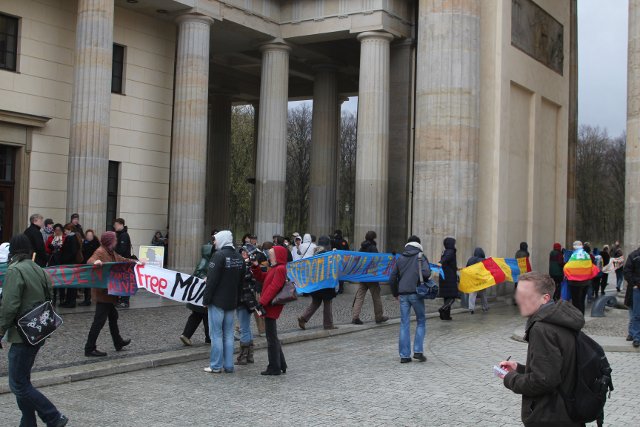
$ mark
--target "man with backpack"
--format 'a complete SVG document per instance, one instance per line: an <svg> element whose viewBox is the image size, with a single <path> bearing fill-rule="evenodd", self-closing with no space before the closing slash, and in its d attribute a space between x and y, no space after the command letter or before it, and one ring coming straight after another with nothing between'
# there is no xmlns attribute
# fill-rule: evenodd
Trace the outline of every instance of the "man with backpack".
<svg viewBox="0 0 640 427"><path fill-rule="evenodd" d="M640 347L640 247L634 251L630 253L624 266L624 276L627 283L627 288L625 298L625 303L629 308L630 321L629 324L629 335L628 339L633 342L633 347L637 348Z"/></svg>
<svg viewBox="0 0 640 427"><path fill-rule="evenodd" d="M524 339L528 342L527 361L526 365L507 360L498 364L507 373L501 373L505 387L522 396L522 421L525 426L580 426L592 421L602 421L607 390L612 389L609 365L600 346L581 332L585 322L582 312L566 301L554 302L552 298L556 285L549 275L531 272L520 276L516 296L521 315L528 318Z"/></svg>

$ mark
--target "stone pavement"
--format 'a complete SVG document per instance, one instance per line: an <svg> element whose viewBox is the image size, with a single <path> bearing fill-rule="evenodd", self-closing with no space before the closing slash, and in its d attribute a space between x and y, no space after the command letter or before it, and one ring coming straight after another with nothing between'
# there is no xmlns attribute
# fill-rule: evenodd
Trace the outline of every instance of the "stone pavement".
<svg viewBox="0 0 640 427"><path fill-rule="evenodd" d="M361 332L284 346L289 368L287 374L280 377L260 377L259 372L266 366L266 353L263 349L256 353L257 364L239 368L235 374L212 375L201 372L207 361L191 362L40 389L71 419L70 426L179 426L246 425L276 426L303 425L321 426L350 425L409 426L417 425L452 426L520 426L520 398L504 388L500 380L493 376L491 368L496 362L510 355L517 361L525 361L526 345L509 339L514 329L522 321L514 307L494 307L488 314L456 315L451 323L429 318L427 325L427 363L399 364L397 352L397 324ZM636 398L640 389L640 374L637 354L611 352L608 356L613 368L615 390L607 406L606 426L638 425ZM3 425L18 425L19 413L12 394L0 395L0 417Z"/></svg>
<svg viewBox="0 0 640 427"><path fill-rule="evenodd" d="M65 324L48 340L42 351L47 357L39 357L34 367L35 371L54 369L140 355L145 355L182 349L183 345L178 338L182 332L187 318L190 312L183 303L176 303L140 290L137 295L131 298L131 309L119 309L119 327L123 337L132 339L132 344L124 351L115 353L107 325L103 328L98 341L98 348L108 353L108 358L85 358L84 353L84 345L93 317L94 307L78 307L74 309L60 309ZM279 322L279 330L283 332L297 330L297 319L312 299L302 296L298 301L287 305ZM343 294L333 300L334 323L339 324L350 323L353 295ZM399 317L399 305L389 294L382 297L385 312L390 318ZM373 322L373 304L368 293L363 308L361 318L364 322ZM322 309L320 309L307 325L307 329L322 328ZM192 338L195 345L204 345L204 331L201 325ZM441 298L427 303L427 311L433 314L442 303ZM7 373L7 357L0 357L0 382ZM255 333L257 333L255 322L251 321ZM455 307L460 307L456 302Z"/></svg>

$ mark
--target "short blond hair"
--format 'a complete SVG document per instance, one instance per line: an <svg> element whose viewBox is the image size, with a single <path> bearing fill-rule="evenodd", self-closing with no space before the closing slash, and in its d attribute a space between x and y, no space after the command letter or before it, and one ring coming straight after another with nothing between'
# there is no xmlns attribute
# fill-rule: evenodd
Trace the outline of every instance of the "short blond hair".
<svg viewBox="0 0 640 427"><path fill-rule="evenodd" d="M536 289L536 291L540 293L540 295L548 294L552 297L555 291L555 283L551 277L547 274L532 271L519 276L518 282L528 281L533 283Z"/></svg>

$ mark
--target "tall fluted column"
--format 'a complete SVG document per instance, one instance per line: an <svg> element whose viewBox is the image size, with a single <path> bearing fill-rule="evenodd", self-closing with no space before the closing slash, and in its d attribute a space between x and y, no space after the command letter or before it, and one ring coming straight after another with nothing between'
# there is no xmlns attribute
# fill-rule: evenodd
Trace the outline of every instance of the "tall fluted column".
<svg viewBox="0 0 640 427"><path fill-rule="evenodd" d="M86 228L93 228L98 234L105 230L106 222L113 220L106 217L109 146L110 114L114 9L114 0L80 0L78 4L74 69L74 78L71 110L67 192L67 217L77 212Z"/></svg>
<svg viewBox="0 0 640 427"><path fill-rule="evenodd" d="M640 246L640 122L640 0L629 0L628 56L627 132L626 149L625 182L625 211L624 244L626 249L625 253L628 254Z"/></svg>
<svg viewBox="0 0 640 427"><path fill-rule="evenodd" d="M570 87L569 92L569 106L568 110L569 120L568 156L567 159L567 201L566 224L566 243L567 247L571 247L572 243L577 239L576 232L576 221L577 217L576 204L576 171L577 155L578 133L578 41L577 37L578 33L577 0L571 0L570 7L570 28L569 83Z"/></svg>
<svg viewBox="0 0 640 427"><path fill-rule="evenodd" d="M358 39L361 43L360 63L357 140L355 214L353 242L364 240L365 233L370 230L376 231L379 251L385 249L387 217L388 163L389 127L389 96L390 42L394 36L384 32L365 32L358 35Z"/></svg>
<svg viewBox="0 0 640 427"><path fill-rule="evenodd" d="M214 95L210 103L209 136L207 150L205 213L205 226L204 233L207 238L210 232L215 228L222 230L230 227L230 174L231 152L231 99L224 95Z"/></svg>
<svg viewBox="0 0 640 427"><path fill-rule="evenodd" d="M255 230L259 241L270 240L274 234L284 234L285 198L287 118L289 54L290 48L283 43L269 43L261 47L262 55L262 65L259 112L257 161L256 168L256 207Z"/></svg>
<svg viewBox="0 0 640 427"><path fill-rule="evenodd" d="M188 14L178 17L179 30L176 60L172 152L171 159L169 221L169 263L172 269L184 272L192 272L197 262L204 233L204 211L207 147L207 117L209 74L209 48L212 19L201 15Z"/></svg>
<svg viewBox="0 0 640 427"><path fill-rule="evenodd" d="M480 46L480 0L445 2L434 0L420 0L417 53L415 144L412 219L413 233L421 237L424 249L429 256L436 257L442 252L442 240L449 235L457 238L460 258L471 255L473 249L476 217L479 130Z"/></svg>
<svg viewBox="0 0 640 427"><path fill-rule="evenodd" d="M339 130L339 115L340 103L338 97L336 72L335 67L325 66L318 68L315 76L313 105L311 159L310 182L310 209L309 216L310 232L318 236L333 233L336 219L337 165Z"/></svg>

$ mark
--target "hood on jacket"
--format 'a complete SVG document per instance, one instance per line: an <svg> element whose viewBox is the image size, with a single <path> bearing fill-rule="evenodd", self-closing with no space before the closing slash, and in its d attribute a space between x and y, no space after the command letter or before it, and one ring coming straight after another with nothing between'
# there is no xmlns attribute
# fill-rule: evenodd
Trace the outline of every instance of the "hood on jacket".
<svg viewBox="0 0 640 427"><path fill-rule="evenodd" d="M126 232L128 232L128 226L123 226L122 230L116 232L116 234L120 234Z"/></svg>
<svg viewBox="0 0 640 427"><path fill-rule="evenodd" d="M312 243L311 235L309 234L304 234L303 238L302 243Z"/></svg>
<svg viewBox="0 0 640 427"><path fill-rule="evenodd" d="M117 241L116 233L112 231L107 231L102 234L100 238L100 244L108 250L111 251L115 248Z"/></svg>
<svg viewBox="0 0 640 427"><path fill-rule="evenodd" d="M555 303L552 302L542 307L529 318L527 325L527 333L534 322L542 322L552 324L570 329L574 331L580 331L585 323L584 317L580 311L569 302L562 300Z"/></svg>
<svg viewBox="0 0 640 427"><path fill-rule="evenodd" d="M423 248L422 248L421 244L420 244L416 242L410 242L405 245L405 249L403 253L401 254L404 256L413 256L423 252Z"/></svg>
<svg viewBox="0 0 640 427"><path fill-rule="evenodd" d="M553 249L557 251L561 251L562 247L560 243L554 243L553 248Z"/></svg>
<svg viewBox="0 0 640 427"><path fill-rule="evenodd" d="M366 240L361 243L361 248L364 249L370 248L372 246L376 246L376 242L374 241Z"/></svg>
<svg viewBox="0 0 640 427"><path fill-rule="evenodd" d="M444 239L443 244L445 249L450 249L455 250L456 239L452 237L448 237Z"/></svg>
<svg viewBox="0 0 640 427"><path fill-rule="evenodd" d="M523 251L527 252L528 250L528 243L526 242L521 242L520 245L520 250Z"/></svg>
<svg viewBox="0 0 640 427"><path fill-rule="evenodd" d="M275 254L276 261L278 265L283 264L281 265L286 265L288 257L288 250L281 246L277 245L273 247Z"/></svg>
<svg viewBox="0 0 640 427"><path fill-rule="evenodd" d="M483 249L479 247L475 248L473 256L477 258L480 258L484 259L486 258L485 253Z"/></svg>
<svg viewBox="0 0 640 427"><path fill-rule="evenodd" d="M322 248L325 251L331 251L331 241L329 237L329 236L324 235L319 237L318 242L318 247Z"/></svg>
<svg viewBox="0 0 640 427"><path fill-rule="evenodd" d="M214 235L216 249L219 250L223 248L228 246L233 248L233 237L231 231L227 230L224 230L219 232Z"/></svg>

